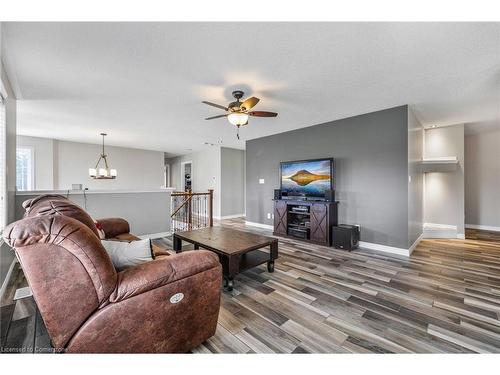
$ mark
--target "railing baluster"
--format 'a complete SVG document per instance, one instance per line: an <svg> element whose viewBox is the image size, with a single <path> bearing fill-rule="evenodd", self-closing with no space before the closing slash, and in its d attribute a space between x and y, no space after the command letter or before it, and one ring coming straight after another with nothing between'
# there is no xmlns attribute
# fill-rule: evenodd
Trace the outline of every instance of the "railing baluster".
<svg viewBox="0 0 500 375"><path fill-rule="evenodd" d="M209 226L213 226L213 190L208 190L208 192L200 193L194 193L190 191L184 192L174 192L171 196L171 213L172 227L174 232L201 228Z"/></svg>

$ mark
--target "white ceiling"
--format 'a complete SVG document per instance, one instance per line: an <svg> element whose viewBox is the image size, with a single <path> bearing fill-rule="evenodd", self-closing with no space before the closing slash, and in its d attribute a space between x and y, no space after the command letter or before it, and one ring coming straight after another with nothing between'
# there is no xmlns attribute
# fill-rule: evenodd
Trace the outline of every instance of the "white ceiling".
<svg viewBox="0 0 500 375"><path fill-rule="evenodd" d="M4 23L2 53L7 72L19 101L18 105L19 134L95 143L100 141L98 134L103 130L109 133L108 144L165 151L174 154L187 153L186 149L200 150L207 147L204 142L217 143L220 139L226 147L244 148L245 140L404 104L412 105L423 124L448 125L458 123L500 122L500 23L8 23ZM243 128L241 142L235 138L235 129L224 118L208 121L203 118L222 112L200 102L206 100L227 105L235 88L262 99L255 109L280 112L278 118L251 118L249 126Z"/></svg>

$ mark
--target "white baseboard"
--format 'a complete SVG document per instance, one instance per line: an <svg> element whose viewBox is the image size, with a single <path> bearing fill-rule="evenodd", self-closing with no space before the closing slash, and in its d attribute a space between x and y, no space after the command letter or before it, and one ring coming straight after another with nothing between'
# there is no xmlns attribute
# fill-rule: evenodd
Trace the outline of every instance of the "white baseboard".
<svg viewBox="0 0 500 375"><path fill-rule="evenodd" d="M358 246L368 249L384 252L392 254L400 255L408 257L421 239L422 235L415 242L410 249L398 248L389 246L366 242L360 241ZM245 225L253 226L261 228L273 230L275 228L271 225L263 224L249 221L245 221Z"/></svg>
<svg viewBox="0 0 500 375"><path fill-rule="evenodd" d="M424 238L424 234L422 233L415 241L410 247L408 250L409 254L410 255L418 245L423 238Z"/></svg>
<svg viewBox="0 0 500 375"><path fill-rule="evenodd" d="M414 242L409 248L410 249L400 248L378 244L368 242L360 241L358 246L369 249L382 252L409 257L414 250L418 245L420 241L424 238L423 232Z"/></svg>
<svg viewBox="0 0 500 375"><path fill-rule="evenodd" d="M215 219L222 220L231 219L236 218L245 217L246 214L245 213L241 213L239 214L223 216L214 216Z"/></svg>
<svg viewBox="0 0 500 375"><path fill-rule="evenodd" d="M4 280L1 287L0 292L0 299L2 299L6 289L9 281L12 275L12 273L17 262L17 258L14 258L9 267L8 271Z"/></svg>
<svg viewBox="0 0 500 375"><path fill-rule="evenodd" d="M443 224L429 223L424 223L423 229L424 228L423 232L424 238L439 238L455 239L457 238L462 239L466 238L464 234L458 232L457 226Z"/></svg>
<svg viewBox="0 0 500 375"><path fill-rule="evenodd" d="M489 226L472 224L465 224L465 227L470 229L474 229L490 231L496 231L500 232L500 227L493 226Z"/></svg>
<svg viewBox="0 0 500 375"><path fill-rule="evenodd" d="M275 228L271 225L263 224L254 222L246 221L245 220L245 225L253 226L261 228L273 230Z"/></svg>
<svg viewBox="0 0 500 375"><path fill-rule="evenodd" d="M409 257L411 253L409 249L400 248L389 246L372 243L361 241L359 241L359 247L382 252Z"/></svg>
<svg viewBox="0 0 500 375"><path fill-rule="evenodd" d="M146 234L138 236L141 239L155 239L169 236L173 233L171 232L159 232L161 233Z"/></svg>

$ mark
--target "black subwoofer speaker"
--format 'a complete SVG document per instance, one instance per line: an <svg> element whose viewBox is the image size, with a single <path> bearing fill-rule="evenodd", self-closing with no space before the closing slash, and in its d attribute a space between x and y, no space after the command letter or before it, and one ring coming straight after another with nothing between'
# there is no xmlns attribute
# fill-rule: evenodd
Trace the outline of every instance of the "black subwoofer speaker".
<svg viewBox="0 0 500 375"><path fill-rule="evenodd" d="M358 226L340 224L340 225L332 227L332 242L334 247L337 248L347 250L352 250L357 248L359 244L360 235L360 231Z"/></svg>
<svg viewBox="0 0 500 375"><path fill-rule="evenodd" d="M325 200L329 202L334 202L335 200L335 190L326 190L325 193Z"/></svg>

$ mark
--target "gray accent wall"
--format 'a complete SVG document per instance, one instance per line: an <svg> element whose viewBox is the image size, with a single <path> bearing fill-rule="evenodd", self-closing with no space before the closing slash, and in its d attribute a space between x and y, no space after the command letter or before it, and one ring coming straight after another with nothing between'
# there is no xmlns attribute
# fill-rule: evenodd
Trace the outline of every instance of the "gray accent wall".
<svg viewBox="0 0 500 375"><path fill-rule="evenodd" d="M424 175L422 171L420 163L423 157L423 141L424 131L422 126L412 110L408 107L408 247L411 247L418 239L423 232L423 204L423 187Z"/></svg>
<svg viewBox="0 0 500 375"><path fill-rule="evenodd" d="M485 226L493 229L500 230L500 130L499 128L471 134L466 134L465 139L465 220L466 224ZM477 125L471 123L471 127Z"/></svg>
<svg viewBox="0 0 500 375"><path fill-rule="evenodd" d="M284 161L331 157L335 158L335 183L336 197L339 202L339 222L361 225L361 241L407 249L410 242L408 224L409 215L408 190L408 106L402 106L348 118L261 138L246 141L246 220L251 222L272 225L274 221L266 216L273 212L273 189L279 188L279 162ZM258 179L264 179L264 184L260 184Z"/></svg>
<svg viewBox="0 0 500 375"><path fill-rule="evenodd" d="M221 147L221 216L223 217L227 216L240 215L245 213L245 182L245 151L231 148Z"/></svg>

